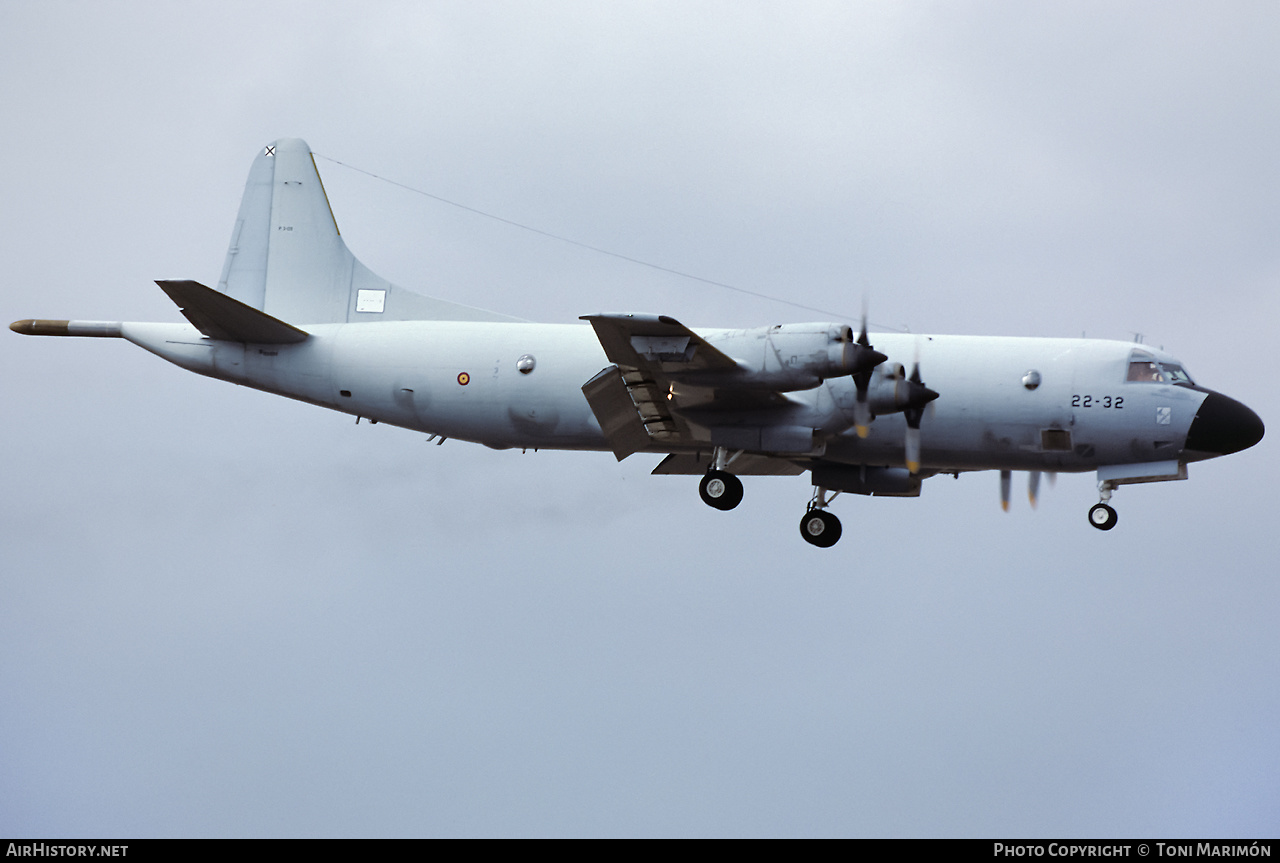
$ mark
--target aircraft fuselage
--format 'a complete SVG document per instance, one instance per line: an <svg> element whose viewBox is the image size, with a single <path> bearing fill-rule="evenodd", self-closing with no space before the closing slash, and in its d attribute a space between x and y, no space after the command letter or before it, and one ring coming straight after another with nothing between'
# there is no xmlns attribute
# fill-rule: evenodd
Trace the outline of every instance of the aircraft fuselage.
<svg viewBox="0 0 1280 863"><path fill-rule="evenodd" d="M589 325L410 321L314 325L303 343L259 345L208 339L188 324L122 324L124 338L191 371L396 426L499 448L606 450L610 448L580 386L609 363ZM876 347L889 356L885 368L919 363L931 387L945 394L929 406L922 424L922 469L931 472L988 469L1086 471L1101 465L1178 459L1190 461L1216 454L1184 451L1188 432L1208 391L1183 385L1125 380L1134 349L1170 362L1164 353L1122 341L889 334L875 335ZM905 423L901 412L877 416L864 440L851 431L855 390L851 376L825 379L819 387L787 393L787 422L812 428L825 444L824 459L849 464L902 465ZM700 336L732 357L736 340L750 338L750 331L698 329ZM527 373L517 367L522 357L533 359ZM1039 375L1034 389L1025 382L1031 372Z"/></svg>

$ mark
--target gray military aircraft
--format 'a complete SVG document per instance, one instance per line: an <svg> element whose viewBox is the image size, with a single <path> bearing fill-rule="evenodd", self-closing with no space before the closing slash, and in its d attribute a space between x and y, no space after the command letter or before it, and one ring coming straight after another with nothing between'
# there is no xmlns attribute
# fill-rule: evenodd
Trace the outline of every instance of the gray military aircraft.
<svg viewBox="0 0 1280 863"><path fill-rule="evenodd" d="M926 477L980 470L1000 471L1003 504L1008 507L1011 471L1029 471L1032 503L1043 472L1096 472L1100 499L1087 516L1094 528L1110 530L1118 519L1108 500L1121 484L1187 479L1187 463L1244 450L1262 439L1265 425L1246 405L1195 384L1176 358L1144 345L1105 340L876 334L841 323L786 324L748 329L692 329L664 315L600 314L582 316L590 325L535 323L407 291L376 276L353 256L340 236L310 150L305 141L285 138L265 147L253 162L217 290L194 281L157 281L190 323L18 320L10 328L22 334L123 338L187 370L376 421L495 447L611 451L620 460L636 453L666 454L653 473L700 475L700 496L711 507L730 511L743 498L741 476L810 474L815 491L799 526L805 541L826 548L840 539L841 523L827 508L837 493L917 497Z"/></svg>

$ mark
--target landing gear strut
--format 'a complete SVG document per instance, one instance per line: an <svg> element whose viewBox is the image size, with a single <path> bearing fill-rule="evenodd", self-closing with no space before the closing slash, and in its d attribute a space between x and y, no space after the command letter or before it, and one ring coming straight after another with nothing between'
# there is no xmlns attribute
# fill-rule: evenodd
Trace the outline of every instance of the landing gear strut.
<svg viewBox="0 0 1280 863"><path fill-rule="evenodd" d="M841 538L842 528L839 519L825 509L838 492L828 497L825 488L818 487L799 526L802 537L812 545L822 548L832 547Z"/></svg>
<svg viewBox="0 0 1280 863"><path fill-rule="evenodd" d="M1111 530L1118 523L1118 514L1108 503L1114 489L1114 484L1109 481L1104 481L1099 483L1100 502L1089 509L1088 517L1089 523L1094 527L1100 530Z"/></svg>

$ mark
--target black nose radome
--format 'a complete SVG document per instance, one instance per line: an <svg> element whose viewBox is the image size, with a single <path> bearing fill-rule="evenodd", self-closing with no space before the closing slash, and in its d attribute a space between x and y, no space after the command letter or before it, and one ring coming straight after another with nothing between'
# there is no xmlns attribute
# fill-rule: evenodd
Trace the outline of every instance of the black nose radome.
<svg viewBox="0 0 1280 863"><path fill-rule="evenodd" d="M1257 414L1243 404L1216 392L1210 392L1204 400L1190 426L1185 449L1220 455L1234 453L1252 446L1259 442L1265 433L1264 424Z"/></svg>

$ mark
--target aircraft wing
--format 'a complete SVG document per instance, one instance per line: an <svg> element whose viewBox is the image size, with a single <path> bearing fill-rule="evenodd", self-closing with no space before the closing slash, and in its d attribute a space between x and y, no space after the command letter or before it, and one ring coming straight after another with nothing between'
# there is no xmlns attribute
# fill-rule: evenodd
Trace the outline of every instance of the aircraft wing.
<svg viewBox="0 0 1280 863"><path fill-rule="evenodd" d="M735 475L746 476L793 476L801 474L811 466L804 464L797 464L794 460L758 454L743 453L731 461L729 468ZM655 475L704 475L712 465L710 453L682 453L669 455L650 472Z"/></svg>
<svg viewBox="0 0 1280 863"><path fill-rule="evenodd" d="M734 360L716 349L675 319L667 316L633 315L591 315L580 318L591 323L608 358L622 368L642 369L655 376L668 372L711 371L736 371L738 367Z"/></svg>
<svg viewBox="0 0 1280 863"><path fill-rule="evenodd" d="M640 451L672 452L710 449L714 442L710 427L737 422L746 414L754 414L756 422L773 423L772 413L793 406L784 395L770 390L743 386L741 365L673 318L666 316L628 315L594 315L581 317L592 325L611 365L581 387L618 461Z"/></svg>

